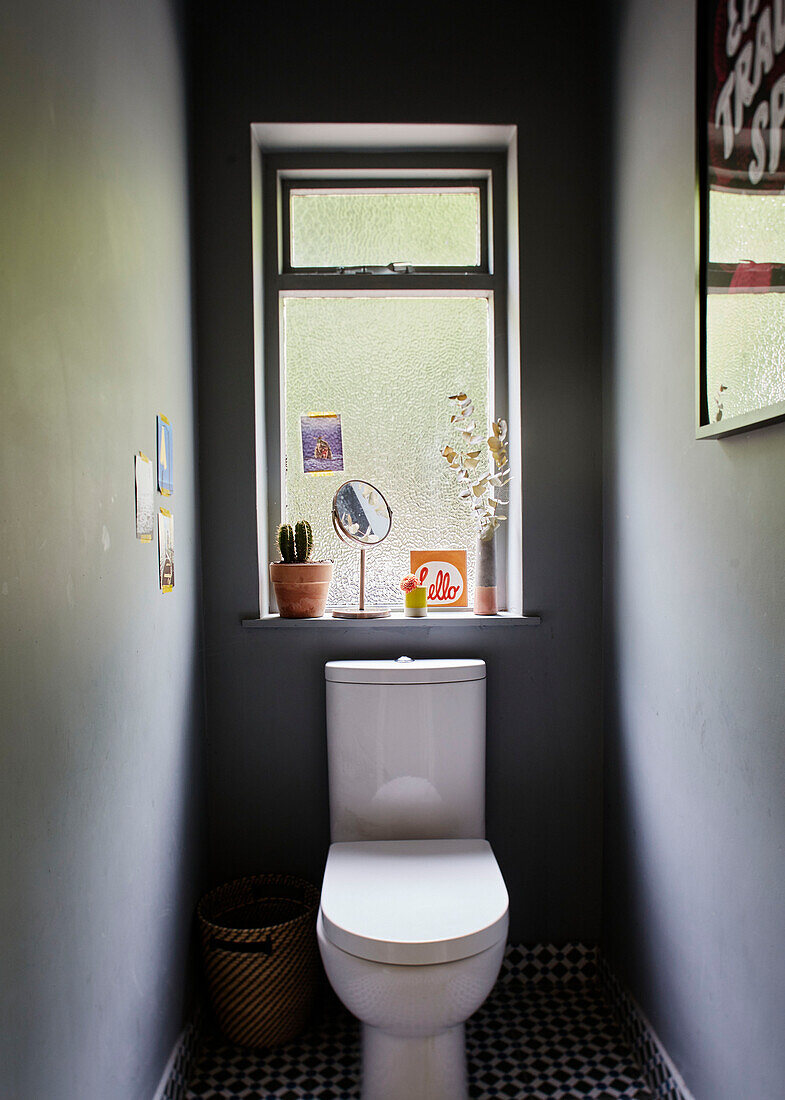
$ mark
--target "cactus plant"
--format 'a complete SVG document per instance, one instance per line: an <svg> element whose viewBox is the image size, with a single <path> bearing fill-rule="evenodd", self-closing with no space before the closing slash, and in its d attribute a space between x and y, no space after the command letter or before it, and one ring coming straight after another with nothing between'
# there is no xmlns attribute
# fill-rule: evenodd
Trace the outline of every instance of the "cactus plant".
<svg viewBox="0 0 785 1100"><path fill-rule="evenodd" d="M304 520L300 520L293 524L281 524L278 529L277 540L282 562L286 564L301 564L309 561L313 546L313 535L310 523Z"/></svg>
<svg viewBox="0 0 785 1100"><path fill-rule="evenodd" d="M294 529L295 561L299 562L305 562L309 560L313 547L313 535L311 526L309 522L305 520L295 522Z"/></svg>
<svg viewBox="0 0 785 1100"><path fill-rule="evenodd" d="M277 533L277 542L281 561L269 563L269 574L281 618L321 618L324 613L334 565L331 561L312 561L313 535L310 523L305 520L299 520L293 524L280 524Z"/></svg>
<svg viewBox="0 0 785 1100"><path fill-rule="evenodd" d="M294 563L295 559L295 546L293 529L291 524L281 524L278 529L277 536L277 541L282 562L289 564Z"/></svg>

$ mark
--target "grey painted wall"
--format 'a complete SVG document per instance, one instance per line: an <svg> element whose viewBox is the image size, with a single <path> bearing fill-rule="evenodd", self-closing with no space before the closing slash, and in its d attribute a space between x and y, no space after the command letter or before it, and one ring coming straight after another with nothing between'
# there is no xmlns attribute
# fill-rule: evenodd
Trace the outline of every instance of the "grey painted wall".
<svg viewBox="0 0 785 1100"><path fill-rule="evenodd" d="M785 684L782 661L785 626L785 425L770 426L720 442L693 439L693 369L694 6L691 0L629 1L619 12L620 53L615 105L616 120L613 369L606 413L608 451L606 549L608 649L608 736L605 926L608 948L698 1100L780 1100L785 1086L785 954L781 946L785 921Z"/></svg>
<svg viewBox="0 0 785 1100"><path fill-rule="evenodd" d="M600 107L604 57L595 13L579 2L560 5L557 24L545 5L492 5L482 20L447 6L350 5L231 5L206 0L194 6L196 43L195 134L198 353L210 802L211 874L215 881L258 869L284 867L320 880L328 840L323 665L331 657L445 654L486 656L489 665L488 828L512 895L512 938L529 941L597 938L599 933L601 728L600 287L600 168L604 161ZM242 630L240 619L258 613L254 460L249 129L253 121L516 123L520 140L525 544L525 606L544 615L543 627L495 632L470 625L430 631L415 644L383 628L337 632Z"/></svg>
<svg viewBox="0 0 785 1100"><path fill-rule="evenodd" d="M198 569L182 37L168 2L11 0L4 4L0 44L0 607L0 1096L24 1100L150 1100L182 1022L185 962L197 874L201 692L198 653ZM157 589L157 547L134 540L133 453L155 454L155 413L167 413L174 425L177 588L166 598Z"/></svg>

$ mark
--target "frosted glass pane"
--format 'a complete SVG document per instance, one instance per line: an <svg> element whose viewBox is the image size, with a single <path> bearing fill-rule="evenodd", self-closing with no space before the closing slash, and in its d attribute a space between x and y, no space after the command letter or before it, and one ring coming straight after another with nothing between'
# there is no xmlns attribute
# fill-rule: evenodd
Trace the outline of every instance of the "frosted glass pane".
<svg viewBox="0 0 785 1100"><path fill-rule="evenodd" d="M296 190L290 191L291 266L308 268L381 265L397 262L415 265L473 267L480 264L480 205L479 188L446 191L398 190L388 193L377 190L369 192Z"/></svg>
<svg viewBox="0 0 785 1100"><path fill-rule="evenodd" d="M707 390L709 419L713 422L758 409L785 400L785 293L747 293L711 294L707 296Z"/></svg>
<svg viewBox="0 0 785 1100"><path fill-rule="evenodd" d="M785 262L785 196L777 194L751 194L711 191L709 198L709 258L711 262L735 263L747 260L758 262Z"/></svg>
<svg viewBox="0 0 785 1100"><path fill-rule="evenodd" d="M329 605L357 605L360 552L341 543L333 531L330 515L333 494L343 481L356 477L373 483L386 497L394 515L391 533L383 543L367 552L367 605L402 606L399 580L409 567L410 548L466 548L469 552L470 577L469 604L472 598L475 528L468 505L457 498L457 482L439 452L450 435L448 396L463 389L473 398L479 424L487 425L491 335L491 305L485 297L282 297L282 322L285 381L285 510L287 519L308 518L314 528L315 556L336 561ZM300 416L314 412L334 412L342 417L344 472L304 474L300 437Z"/></svg>

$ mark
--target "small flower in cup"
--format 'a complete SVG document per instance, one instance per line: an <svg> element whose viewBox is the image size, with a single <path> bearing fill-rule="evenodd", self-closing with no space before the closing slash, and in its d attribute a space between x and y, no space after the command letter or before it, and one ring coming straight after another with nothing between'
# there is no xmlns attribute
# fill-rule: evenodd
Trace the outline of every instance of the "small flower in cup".
<svg viewBox="0 0 785 1100"><path fill-rule="evenodd" d="M401 590L406 593L413 591L417 587L418 587L416 578L413 573L409 573L402 578L400 585Z"/></svg>

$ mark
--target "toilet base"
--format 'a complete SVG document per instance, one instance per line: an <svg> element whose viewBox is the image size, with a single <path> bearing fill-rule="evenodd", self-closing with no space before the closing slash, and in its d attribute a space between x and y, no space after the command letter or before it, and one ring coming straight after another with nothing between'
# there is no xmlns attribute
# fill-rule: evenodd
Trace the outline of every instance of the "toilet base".
<svg viewBox="0 0 785 1100"><path fill-rule="evenodd" d="M448 1029L432 1036L411 1038L394 1035L367 1024L362 1024L362 1081L361 1100L468 1100L464 1035L463 1024Z"/></svg>

